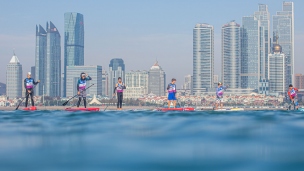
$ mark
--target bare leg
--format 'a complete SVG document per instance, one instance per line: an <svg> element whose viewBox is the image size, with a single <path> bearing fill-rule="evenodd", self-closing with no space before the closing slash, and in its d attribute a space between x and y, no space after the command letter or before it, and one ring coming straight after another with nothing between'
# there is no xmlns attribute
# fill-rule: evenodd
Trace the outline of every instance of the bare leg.
<svg viewBox="0 0 304 171"><path fill-rule="evenodd" d="M221 109L223 109L223 104L224 103L220 102Z"/></svg>
<svg viewBox="0 0 304 171"><path fill-rule="evenodd" d="M171 102L172 101L168 100L168 108L170 108Z"/></svg>
<svg viewBox="0 0 304 171"><path fill-rule="evenodd" d="M216 103L215 107L216 105L215 110L218 110L218 103Z"/></svg>
<svg viewBox="0 0 304 171"><path fill-rule="evenodd" d="M176 100L174 100L173 103L174 108L176 108Z"/></svg>

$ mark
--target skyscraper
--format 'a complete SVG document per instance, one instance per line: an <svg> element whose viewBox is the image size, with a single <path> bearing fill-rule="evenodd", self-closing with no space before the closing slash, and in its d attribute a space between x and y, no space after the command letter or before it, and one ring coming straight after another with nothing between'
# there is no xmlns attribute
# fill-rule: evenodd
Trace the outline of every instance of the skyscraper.
<svg viewBox="0 0 304 171"><path fill-rule="evenodd" d="M270 14L268 10L268 6L264 4L259 4L259 11L255 12L254 15L260 22L260 66L260 74L261 80L264 79L268 79L268 55L271 51L270 50L270 43L271 45L270 38Z"/></svg>
<svg viewBox="0 0 304 171"><path fill-rule="evenodd" d="M141 97L146 94L148 94L148 71L130 71L125 74L125 84L127 87L126 91L124 93L124 97L127 98L136 99Z"/></svg>
<svg viewBox="0 0 304 171"><path fill-rule="evenodd" d="M61 91L61 41L60 39L61 37L58 31L58 30L52 22L51 21L47 27L47 53L45 63L46 68L45 69L46 75L44 83L45 83L45 92L46 96L56 97L60 97Z"/></svg>
<svg viewBox="0 0 304 171"><path fill-rule="evenodd" d="M102 95L102 67L98 65L94 65L92 66L67 66L67 86L68 88L66 94L67 92L67 97L69 97L73 96L77 94L77 82L79 79L82 72L86 73L93 79L87 82L87 87L93 84L95 85L86 90L86 93L92 97L94 95Z"/></svg>
<svg viewBox="0 0 304 171"><path fill-rule="evenodd" d="M294 83L295 81L294 86L295 87L299 89L304 89L304 75L300 74L295 74L295 78L293 79L295 80Z"/></svg>
<svg viewBox="0 0 304 171"><path fill-rule="evenodd" d="M156 62L151 68L149 71L148 82L148 93L152 93L158 96L164 96L166 93L166 75L162 68L159 65L157 61Z"/></svg>
<svg viewBox="0 0 304 171"><path fill-rule="evenodd" d="M269 62L268 61L269 73L269 90L271 94L274 94L278 95L278 93L282 93L280 94L286 93L287 87L288 87L288 83L286 79L287 77L287 72L286 70L287 66L285 60L286 59L284 53L282 53L282 48L278 43L278 38L276 38L277 41L275 45L274 43L273 49L273 53L269 54L268 58Z"/></svg>
<svg viewBox="0 0 304 171"><path fill-rule="evenodd" d="M260 41L260 21L256 18L253 16L244 16L242 20L241 37L241 88L250 88L258 90L260 78L260 46L261 48Z"/></svg>
<svg viewBox="0 0 304 171"><path fill-rule="evenodd" d="M195 28L193 30L193 93L195 94L199 94L203 92L206 92L209 88L213 88L214 63L214 29L212 25L206 24L196 24Z"/></svg>
<svg viewBox="0 0 304 171"><path fill-rule="evenodd" d="M66 66L80 66L84 65L84 24L83 15L79 13L75 13L69 12L64 14L64 27L65 31L64 34L64 72L65 76L64 87L64 93L63 95L65 98L66 94L66 89L69 87L66 87Z"/></svg>
<svg viewBox="0 0 304 171"><path fill-rule="evenodd" d="M288 76L287 78L287 82L291 83L293 82L294 66L294 6L293 2L283 2L283 11L278 11L273 17L273 37L274 43L276 40L276 34L280 39L280 44L286 57L286 61L287 67L286 71Z"/></svg>
<svg viewBox="0 0 304 171"><path fill-rule="evenodd" d="M108 79L108 75L107 71L103 70L102 71L102 95L105 96L109 96L108 91L108 81L109 83Z"/></svg>
<svg viewBox="0 0 304 171"><path fill-rule="evenodd" d="M43 95L43 87L45 82L46 76L46 58L47 54L46 50L47 44L47 34L43 27L40 24L38 28L38 26L36 26L36 41L35 60L35 80L40 80L40 82L37 86L35 91L36 93L36 95Z"/></svg>
<svg viewBox="0 0 304 171"><path fill-rule="evenodd" d="M108 93L110 97L113 95L114 90L114 86L115 86L117 82L119 77L121 77L123 82L125 82L125 66L124 61L120 58L115 58L110 61L109 67L108 80L109 78L108 87Z"/></svg>
<svg viewBox="0 0 304 171"><path fill-rule="evenodd" d="M7 66L6 77L6 94L9 99L13 99L18 97L22 97L22 89L23 85L22 74L22 65L21 65L19 60L15 54L14 54L9 63Z"/></svg>
<svg viewBox="0 0 304 171"><path fill-rule="evenodd" d="M240 49L241 45L240 40L240 25L235 22L236 21L231 21L223 26L222 29L222 82L225 84L229 85L230 88L240 88L240 65L241 53Z"/></svg>

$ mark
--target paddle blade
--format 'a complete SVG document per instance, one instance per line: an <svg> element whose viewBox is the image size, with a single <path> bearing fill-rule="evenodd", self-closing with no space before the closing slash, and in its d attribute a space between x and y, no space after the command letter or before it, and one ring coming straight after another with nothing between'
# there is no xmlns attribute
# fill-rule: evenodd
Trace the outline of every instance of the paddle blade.
<svg viewBox="0 0 304 171"><path fill-rule="evenodd" d="M67 105L68 101L67 101L61 105L63 105L63 106Z"/></svg>

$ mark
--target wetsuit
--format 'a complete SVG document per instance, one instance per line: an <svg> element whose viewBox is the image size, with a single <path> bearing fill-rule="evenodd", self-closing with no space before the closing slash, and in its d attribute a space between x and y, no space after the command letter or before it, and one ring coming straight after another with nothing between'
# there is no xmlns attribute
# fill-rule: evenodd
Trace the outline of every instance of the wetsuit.
<svg viewBox="0 0 304 171"><path fill-rule="evenodd" d="M28 103L28 97L31 96L31 102L32 106L34 106L34 102L33 97L34 92L33 91L34 85L37 85L38 83L39 82L35 82L33 78L26 78L24 81L24 86L26 90L26 96L25 107L27 107ZM30 93L27 91L31 91Z"/></svg>
<svg viewBox="0 0 304 171"><path fill-rule="evenodd" d="M168 93L168 100L171 101L175 101L176 99L176 85L171 83L170 84L169 83L167 87Z"/></svg>
<svg viewBox="0 0 304 171"><path fill-rule="evenodd" d="M216 103L222 103L223 102L223 98L224 90L228 89L227 88L227 86L221 86L217 88L216 91Z"/></svg>
<svg viewBox="0 0 304 171"><path fill-rule="evenodd" d="M291 109L291 105L295 106L294 107L294 111L297 105L298 107L298 102L296 100L297 93L298 89L297 88L293 88L290 90L288 90L288 95L290 99L290 104L288 108L290 111Z"/></svg>
<svg viewBox="0 0 304 171"><path fill-rule="evenodd" d="M117 104L117 108L122 108L123 96L123 90L126 89L125 85L122 83L117 83L114 89L114 94L116 91L117 95L117 101L118 99Z"/></svg>
<svg viewBox="0 0 304 171"><path fill-rule="evenodd" d="M77 91L78 91L81 93L78 95L79 99L77 103L77 107L79 107L81 102L81 98L83 98L84 102L84 106L86 109L86 89L85 91L86 87L86 81L91 80L93 79L89 76L88 76L84 79L80 78L77 83Z"/></svg>

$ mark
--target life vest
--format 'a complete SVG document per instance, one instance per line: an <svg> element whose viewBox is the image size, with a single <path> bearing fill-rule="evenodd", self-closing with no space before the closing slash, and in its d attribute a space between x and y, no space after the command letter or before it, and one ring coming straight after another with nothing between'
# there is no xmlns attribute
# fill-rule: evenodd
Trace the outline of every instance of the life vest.
<svg viewBox="0 0 304 171"><path fill-rule="evenodd" d="M117 88L116 89L117 93L123 92L124 87L123 83L119 84L121 83L117 83Z"/></svg>
<svg viewBox="0 0 304 171"><path fill-rule="evenodd" d="M85 90L86 88L86 80L84 80L80 79L79 82L79 90Z"/></svg>
<svg viewBox="0 0 304 171"><path fill-rule="evenodd" d="M217 89L216 95L219 96L223 96L224 90L224 88L222 86L218 88Z"/></svg>
<svg viewBox="0 0 304 171"><path fill-rule="evenodd" d="M28 78L27 77L25 81L27 82L25 83L26 89L32 89L34 86L34 81L31 77L30 79Z"/></svg>
<svg viewBox="0 0 304 171"><path fill-rule="evenodd" d="M290 95L293 99L296 95L296 92L294 88L293 87L290 91Z"/></svg>
<svg viewBox="0 0 304 171"><path fill-rule="evenodd" d="M168 85L168 93L175 93L176 91L176 85L171 83Z"/></svg>

